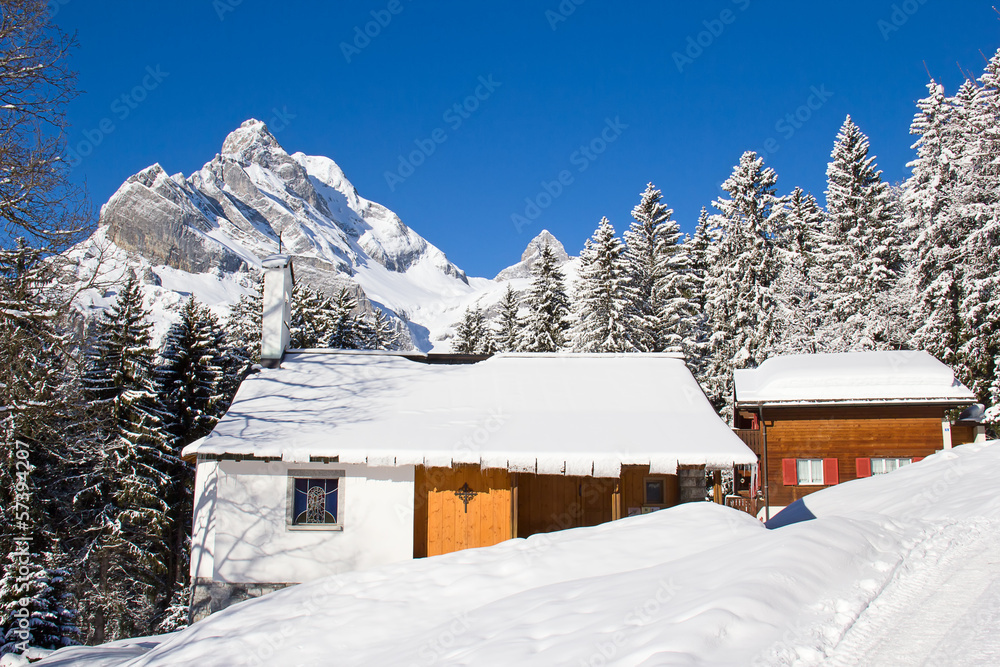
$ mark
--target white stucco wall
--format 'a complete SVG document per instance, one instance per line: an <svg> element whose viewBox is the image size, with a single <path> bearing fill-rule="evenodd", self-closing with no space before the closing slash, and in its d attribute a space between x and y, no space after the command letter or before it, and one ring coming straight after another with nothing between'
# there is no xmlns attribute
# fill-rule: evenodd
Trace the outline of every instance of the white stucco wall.
<svg viewBox="0 0 1000 667"><path fill-rule="evenodd" d="M237 461L199 462L195 494L194 548L192 554L192 576L234 583L303 582L331 574L373 567L412 558L413 542L414 467L371 467L363 465ZM339 517L344 530L294 530L287 526L288 473L296 471L341 471Z"/></svg>

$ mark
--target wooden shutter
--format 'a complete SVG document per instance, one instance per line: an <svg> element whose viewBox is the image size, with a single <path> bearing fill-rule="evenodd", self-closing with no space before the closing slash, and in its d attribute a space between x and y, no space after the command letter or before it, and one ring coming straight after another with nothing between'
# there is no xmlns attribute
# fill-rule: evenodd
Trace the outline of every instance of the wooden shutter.
<svg viewBox="0 0 1000 667"><path fill-rule="evenodd" d="M911 460L912 463L915 463L920 461L924 459L926 457L912 457Z"/></svg>
<svg viewBox="0 0 1000 667"><path fill-rule="evenodd" d="M797 485L797 480L796 459L782 459L782 468L783 484L786 486L793 486Z"/></svg>
<svg viewBox="0 0 1000 667"><path fill-rule="evenodd" d="M856 460L857 478L868 477L872 476L871 467L871 458L857 458Z"/></svg>
<svg viewBox="0 0 1000 667"><path fill-rule="evenodd" d="M829 458L827 459L823 459L823 483L826 485L833 485L839 483L839 469L838 460L835 458Z"/></svg>

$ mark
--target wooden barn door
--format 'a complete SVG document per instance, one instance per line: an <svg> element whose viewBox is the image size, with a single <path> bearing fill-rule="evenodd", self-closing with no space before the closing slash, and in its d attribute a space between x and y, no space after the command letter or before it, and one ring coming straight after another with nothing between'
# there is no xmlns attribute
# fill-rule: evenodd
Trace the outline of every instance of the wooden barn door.
<svg viewBox="0 0 1000 667"><path fill-rule="evenodd" d="M431 468L417 467L415 480L414 557L439 555L464 549L493 545L512 538L512 501L511 478L509 471L493 469L482 471L478 465L465 465L452 468Z"/></svg>
<svg viewBox="0 0 1000 667"><path fill-rule="evenodd" d="M518 479L518 510L517 525L518 537L527 537L531 535L577 527L597 525L614 519L614 495L618 487L618 480L586 477L569 477L558 475L519 474Z"/></svg>

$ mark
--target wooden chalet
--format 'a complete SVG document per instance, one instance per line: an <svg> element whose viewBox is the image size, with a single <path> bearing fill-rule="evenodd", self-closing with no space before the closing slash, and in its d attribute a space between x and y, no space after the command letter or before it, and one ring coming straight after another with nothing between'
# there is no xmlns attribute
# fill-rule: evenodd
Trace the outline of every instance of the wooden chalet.
<svg viewBox="0 0 1000 667"><path fill-rule="evenodd" d="M890 472L945 448L981 437L982 429L967 421L954 428L951 417L958 409L975 403L975 395L954 378L952 370L922 350L781 356L767 360L757 369L735 371L734 430L759 457L760 480L752 478L749 472L737 476L738 502L760 511L764 519L807 494L847 480Z"/></svg>
<svg viewBox="0 0 1000 667"><path fill-rule="evenodd" d="M671 355L505 354L489 358L411 353L311 350L285 352L288 325L266 319L288 317L281 301L290 291L291 260L277 256L265 261L265 335L286 333L284 339L263 341L268 368L244 381L229 409L210 435L184 449L185 458L196 463L191 572L194 588L192 615L195 619L239 600L326 575L495 544L508 539L600 523L707 498L706 474L756 464L756 456L719 418L682 359Z"/></svg>

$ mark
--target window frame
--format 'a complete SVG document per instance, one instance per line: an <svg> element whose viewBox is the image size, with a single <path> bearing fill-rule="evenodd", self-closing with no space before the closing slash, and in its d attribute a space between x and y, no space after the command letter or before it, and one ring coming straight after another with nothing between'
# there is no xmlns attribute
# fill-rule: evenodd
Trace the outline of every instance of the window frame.
<svg viewBox="0 0 1000 667"><path fill-rule="evenodd" d="M345 471L341 469L333 469L325 470L310 469L306 470L288 470L286 474L287 483L286 498L286 531L342 531L344 527L344 501L345 497L344 488ZM324 479L337 481L337 510L336 523L308 524L294 524L295 483L296 479Z"/></svg>
<svg viewBox="0 0 1000 667"><path fill-rule="evenodd" d="M822 486L826 485L825 477L824 462L824 458L799 458L794 460L796 461L796 486ZM808 463L810 475L809 480L803 481L802 473L800 467L802 463ZM818 472L819 474L818 481L813 481L816 479L815 475L816 471L815 466L818 465Z"/></svg>
<svg viewBox="0 0 1000 667"><path fill-rule="evenodd" d="M667 502L667 481L666 477L652 476L646 476L643 482L643 501L642 506L647 507L651 507L664 508L669 506ZM658 503L650 502L648 495L648 485L651 483L656 483L660 485L661 491L661 502Z"/></svg>
<svg viewBox="0 0 1000 667"><path fill-rule="evenodd" d="M912 457L870 457L871 472L871 476L888 474L894 472L902 467L913 463ZM894 463L895 467L889 470L876 471L876 462L879 462L884 467L885 464L890 461Z"/></svg>

